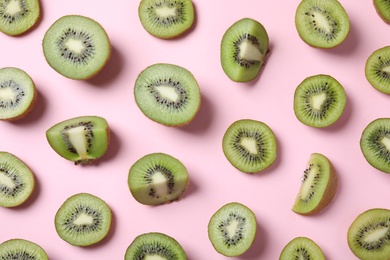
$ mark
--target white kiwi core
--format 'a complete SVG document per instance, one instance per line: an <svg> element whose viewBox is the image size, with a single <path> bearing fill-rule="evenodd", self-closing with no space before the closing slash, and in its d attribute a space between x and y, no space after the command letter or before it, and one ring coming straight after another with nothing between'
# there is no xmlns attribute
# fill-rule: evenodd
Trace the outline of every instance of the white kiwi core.
<svg viewBox="0 0 390 260"><path fill-rule="evenodd" d="M318 93L320 94L312 95L311 98L311 104L313 109L317 110L321 110L321 108L326 99L326 94L324 93Z"/></svg>
<svg viewBox="0 0 390 260"><path fill-rule="evenodd" d="M263 60L263 55L258 48L247 40L245 40L240 44L240 48L239 57L245 60L250 61L259 61Z"/></svg>
<svg viewBox="0 0 390 260"><path fill-rule="evenodd" d="M368 234L365 236L364 241L368 243L379 241L381 239L385 237L389 230L389 227L381 227L383 228L378 228L374 230L373 230Z"/></svg>
<svg viewBox="0 0 390 260"><path fill-rule="evenodd" d="M322 28L326 33L331 33L332 31L332 27L331 27L327 18L325 15L319 12L313 12L314 18L318 27Z"/></svg>
<svg viewBox="0 0 390 260"><path fill-rule="evenodd" d="M252 154L256 154L258 153L256 140L249 138L242 138L240 142L240 143L248 152Z"/></svg>
<svg viewBox="0 0 390 260"><path fill-rule="evenodd" d="M169 100L174 102L178 101L179 97L178 93L177 93L173 87L169 86L157 86L156 89L162 97Z"/></svg>
<svg viewBox="0 0 390 260"><path fill-rule="evenodd" d="M151 178L152 180L152 185L155 191L155 194L157 197L168 194L168 191L167 180L164 174L158 171L154 173Z"/></svg>
<svg viewBox="0 0 390 260"><path fill-rule="evenodd" d="M4 185L10 188L11 189L13 189L15 186L15 184L10 177L6 175L1 171L0 172L0 184Z"/></svg>
<svg viewBox="0 0 390 260"><path fill-rule="evenodd" d="M386 149L390 151L390 138L384 137L381 139L381 143L385 146Z"/></svg>
<svg viewBox="0 0 390 260"><path fill-rule="evenodd" d="M159 8L156 8L156 13L159 17L163 17L166 18L170 16L175 16L176 14L176 8L170 8L166 6L163 6Z"/></svg>
<svg viewBox="0 0 390 260"><path fill-rule="evenodd" d="M311 188L315 178L316 174L316 167L313 165L310 169L306 174L306 178L302 181L302 185L299 193L301 198L305 198L308 197L311 191Z"/></svg>
<svg viewBox="0 0 390 260"><path fill-rule="evenodd" d="M82 213L72 222L76 225L92 225L93 223L93 217L90 216L84 213Z"/></svg>
<svg viewBox="0 0 390 260"><path fill-rule="evenodd" d="M167 260L167 259L158 255L146 255L145 258L145 260Z"/></svg>
<svg viewBox="0 0 390 260"><path fill-rule="evenodd" d="M226 228L228 234L227 234L229 238L232 238L236 233L239 222L236 220L232 220Z"/></svg>
<svg viewBox="0 0 390 260"><path fill-rule="evenodd" d="M16 96L15 92L10 88L1 88L0 91L0 100L4 100L8 101L8 100L10 101L15 100Z"/></svg>
<svg viewBox="0 0 390 260"><path fill-rule="evenodd" d="M14 15L22 11L21 7L18 0L11 0L6 7L5 12L6 13L10 15Z"/></svg>
<svg viewBox="0 0 390 260"><path fill-rule="evenodd" d="M85 130L84 126L77 126L66 131L66 135L67 135L69 141L75 149L76 151L81 157L87 155L87 144L85 136Z"/></svg>
<svg viewBox="0 0 390 260"><path fill-rule="evenodd" d="M80 40L70 38L66 41L65 45L69 48L68 49L76 53L82 53L82 52L85 47L82 41Z"/></svg>

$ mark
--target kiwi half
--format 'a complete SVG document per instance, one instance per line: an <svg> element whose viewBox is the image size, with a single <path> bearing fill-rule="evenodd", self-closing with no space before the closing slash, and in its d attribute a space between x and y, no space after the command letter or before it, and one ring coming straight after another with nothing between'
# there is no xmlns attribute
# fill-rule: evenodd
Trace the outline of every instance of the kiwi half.
<svg viewBox="0 0 390 260"><path fill-rule="evenodd" d="M145 259L166 260L187 260L186 254L184 250L177 240L165 234L156 232L151 232L142 234L136 237L133 241L128 247L125 254L125 260Z"/></svg>
<svg viewBox="0 0 390 260"><path fill-rule="evenodd" d="M344 111L346 104L346 95L343 86L334 78L328 75L320 75L322 74L308 77L299 84L294 93L294 113L299 121L306 125L318 128L326 127L331 125L339 119Z"/></svg>
<svg viewBox="0 0 390 260"><path fill-rule="evenodd" d="M111 54L111 47L109 39L103 27L97 22L88 17L77 15L68 15L60 18L52 24L45 34L42 45L45 58L50 66L59 73L68 78L80 80L91 78L100 72L109 59Z"/></svg>
<svg viewBox="0 0 390 260"><path fill-rule="evenodd" d="M262 24L255 20L250 18L243 18L229 27L223 36L220 48L221 65L226 75L232 80L236 82L247 82L256 78L266 61L266 56L269 51L269 39L266 31Z"/></svg>
<svg viewBox="0 0 390 260"><path fill-rule="evenodd" d="M50 145L59 155L68 160L75 162L75 164L90 164L95 160L103 156L108 148L110 131L107 122L104 118L96 116L82 116L73 118L60 122L49 128L46 132L47 139Z"/></svg>
<svg viewBox="0 0 390 260"><path fill-rule="evenodd" d="M390 209L374 208L375 209L370 209L358 215L348 229L348 244L352 252L361 260L386 260L390 259Z"/></svg>
<svg viewBox="0 0 390 260"><path fill-rule="evenodd" d="M312 153L307 163L307 167L301 180L301 186L292 209L295 212L304 215L310 215L318 213L328 205L332 201L337 190L337 177L334 169L328 158L321 154L317 153Z"/></svg>
<svg viewBox="0 0 390 260"><path fill-rule="evenodd" d="M345 10L338 0L333 0L319 1L317 0L302 0L297 8L295 16L295 22L296 28L301 39L306 43L311 46L319 48L332 48L337 46L344 41L349 33L350 27L350 23L349 18Z"/></svg>
<svg viewBox="0 0 390 260"><path fill-rule="evenodd" d="M314 241L309 238L305 237L296 237L287 244L283 249L279 258L279 260L316 260L324 260L326 259L321 249Z"/></svg>
<svg viewBox="0 0 390 260"><path fill-rule="evenodd" d="M376 10L379 15L386 23L390 23L390 2L387 0L373 0L373 3Z"/></svg>
<svg viewBox="0 0 390 260"><path fill-rule="evenodd" d="M167 154L161 153L153 153L145 156L136 161L130 168L128 178L128 184L130 191L133 196L139 203L147 205L155 205L167 203L178 199L186 189L189 181L188 173L184 165L177 159Z"/></svg>
<svg viewBox="0 0 390 260"><path fill-rule="evenodd" d="M4 242L0 244L0 259L5 260L48 260L47 254L43 248L37 244L31 241L23 239L15 238L16 239L11 239Z"/></svg>
<svg viewBox="0 0 390 260"><path fill-rule="evenodd" d="M193 75L186 69L176 65L170 64L155 64L148 67L141 72L137 78L135 83L134 92L135 100L138 106L145 116L154 121L167 126L180 126L188 124L195 116L199 108L201 99L199 87Z"/></svg>
<svg viewBox="0 0 390 260"><path fill-rule="evenodd" d="M369 56L366 62L365 67L365 74L366 78L373 87L379 91L386 94L390 94L390 46L386 46L375 51Z"/></svg>

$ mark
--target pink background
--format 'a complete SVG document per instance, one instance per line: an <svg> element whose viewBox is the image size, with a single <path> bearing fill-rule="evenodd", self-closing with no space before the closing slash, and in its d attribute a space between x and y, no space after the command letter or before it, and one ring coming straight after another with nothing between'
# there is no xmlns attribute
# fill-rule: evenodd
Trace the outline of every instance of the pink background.
<svg viewBox="0 0 390 260"><path fill-rule="evenodd" d="M362 131L369 122L380 117L389 117L389 97L370 86L364 75L365 61L373 51L390 43L390 27L379 18L371 1L340 0L350 17L351 31L345 42L336 48L328 50L315 49L305 44L298 36L294 23L295 10L300 0L280 1L245 0L240 2L221 0L204 1L194 0L196 19L193 29L182 37L172 40L161 40L149 35L142 27L137 15L138 1L69 0L65 1L41 1L42 18L35 28L21 37L11 37L0 33L0 67L12 66L23 69L33 78L39 91L39 102L30 115L17 123L0 122L0 149L15 154L31 167L36 176L37 186L32 198L23 206L11 209L0 208L0 242L13 238L23 238L36 242L44 248L52 260L85 259L123 259L126 249L136 236L148 232L163 232L177 239L191 260L204 259L227 259L214 250L207 236L207 224L212 214L224 204L235 201L245 204L253 210L258 219L258 232L252 248L238 259L277 259L284 246L296 236L310 236L323 250L328 259L355 259L347 244L347 229L357 215L368 209L377 207L390 208L390 176L375 169L366 162L360 150L359 141ZM49 67L44 58L41 45L44 34L50 25L62 15L79 14L93 18L106 29L113 47L112 57L106 67L95 78L85 81L76 81L65 78ZM198 81L202 95L202 103L199 113L191 124L182 128L171 128L154 123L141 113L134 101L133 88L136 77L145 67L160 62L177 64L190 70ZM181 160L188 170L190 177L190 185L180 201L156 207L141 205L132 197L127 185L128 169L140 157L152 152L165 152ZM245 17L251 17L263 24L269 34L271 53L259 78L249 83L233 83L222 71L219 58L220 41L226 29L236 21ZM96 115L106 118L112 130L112 139L107 154L96 164L84 167L76 166L57 155L46 142L45 131L59 121L82 115ZM54 228L54 215L61 204L70 196L82 192L87 192L98 196L107 202L113 211L114 219L112 231L102 243L88 248L73 247L60 239ZM278 159L272 167L256 175L241 173L231 166L223 154L221 145L223 133L232 122L244 118L259 120L269 125L276 135L278 147ZM336 124L325 129L316 129L304 125L297 120L293 111L293 96L296 86L306 77L320 73L332 75L344 86L347 96L347 105L343 115ZM339 181L339 189L331 205L318 215L308 217L295 214L291 210L307 160L313 152L322 153L333 162Z"/></svg>

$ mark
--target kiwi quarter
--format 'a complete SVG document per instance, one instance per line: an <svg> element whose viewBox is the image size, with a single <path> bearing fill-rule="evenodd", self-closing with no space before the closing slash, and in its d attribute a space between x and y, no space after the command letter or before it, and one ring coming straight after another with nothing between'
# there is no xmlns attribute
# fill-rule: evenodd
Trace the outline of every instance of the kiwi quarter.
<svg viewBox="0 0 390 260"><path fill-rule="evenodd" d="M180 126L188 124L195 116L199 108L201 99L199 87L193 75L186 68L171 64L154 64L143 70L136 79L134 90L135 101L142 112L150 119L161 124L169 126Z"/></svg>
<svg viewBox="0 0 390 260"><path fill-rule="evenodd" d="M46 32L42 43L44 55L49 65L56 71L66 77L73 79L81 80L91 78L101 71L110 58L111 52L111 45L107 34L103 27L96 21L88 17L77 15L66 15L55 21Z"/></svg>
<svg viewBox="0 0 390 260"><path fill-rule="evenodd" d="M372 208L358 215L348 229L348 244L352 252L361 260L386 260L390 259L390 210L382 208Z"/></svg>
<svg viewBox="0 0 390 260"><path fill-rule="evenodd" d="M43 248L37 244L31 241L23 239L18 238L14 238L1 243L0 246L0 259L5 260L48 260L47 254Z"/></svg>
<svg viewBox="0 0 390 260"><path fill-rule="evenodd" d="M386 23L390 23L390 2L387 0L373 0L373 3L376 10L379 15Z"/></svg>
<svg viewBox="0 0 390 260"><path fill-rule="evenodd" d="M294 93L294 112L298 120L304 124L312 127L321 128L329 126L335 123L341 116L344 111L346 104L346 94L342 85L334 78L328 75L323 75L321 74L308 77L299 84Z"/></svg>
<svg viewBox="0 0 390 260"><path fill-rule="evenodd" d="M368 58L365 65L365 74L366 78L373 87L379 91L386 94L390 94L390 46L386 46L374 51Z"/></svg>
<svg viewBox="0 0 390 260"><path fill-rule="evenodd" d="M75 164L90 164L95 160L103 156L108 148L110 132L107 122L104 118L96 116L82 116L69 119L58 123L49 128L46 132L47 139L50 145L59 155L68 160L75 162Z"/></svg>
<svg viewBox="0 0 390 260"><path fill-rule="evenodd" d="M280 255L279 260L316 260L324 260L326 259L321 248L311 239L306 237L296 237L287 244L283 249Z"/></svg>
<svg viewBox="0 0 390 260"><path fill-rule="evenodd" d="M267 55L269 51L269 40L267 32L262 24L255 20L250 18L244 18L237 21L229 27L223 36L221 43L220 50L221 65L226 75L232 80L236 82L247 82L256 78L265 63Z"/></svg>
<svg viewBox="0 0 390 260"><path fill-rule="evenodd" d="M350 23L349 18L345 10L338 0L328 0L324 1L314 0L302 0L296 9L295 20L296 28L301 39L306 43L311 46L319 48L332 48L337 46L345 40L350 30Z"/></svg>
<svg viewBox="0 0 390 260"><path fill-rule="evenodd" d="M128 176L128 184L130 191L133 196L139 203L147 205L155 205L167 203L179 199L182 194L186 189L189 181L188 173L184 165L177 159L167 154L161 153L153 153L145 156L136 161L130 168Z"/></svg>

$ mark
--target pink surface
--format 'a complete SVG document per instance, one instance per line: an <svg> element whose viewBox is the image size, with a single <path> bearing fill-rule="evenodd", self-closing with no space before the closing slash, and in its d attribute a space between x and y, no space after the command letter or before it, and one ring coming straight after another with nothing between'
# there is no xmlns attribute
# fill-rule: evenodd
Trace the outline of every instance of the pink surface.
<svg viewBox="0 0 390 260"><path fill-rule="evenodd" d="M149 35L142 27L137 15L138 1L86 1L68 0L64 1L42 1L42 19L32 31L20 37L12 37L0 34L0 67L13 66L25 70L34 80L39 91L39 104L26 119L13 123L0 122L0 149L15 154L31 167L36 176L38 184L34 195L24 206L12 209L0 208L0 242L13 238L23 238L36 242L44 248L52 260L71 259L123 259L126 248L138 234L155 231L165 233L178 240L191 260L204 259L227 259L215 251L208 239L207 226L210 217L220 206L233 201L242 203L253 209L258 221L258 234L251 249L238 259L277 259L284 246L296 236L310 236L323 250L328 259L355 259L347 244L347 229L357 215L368 209L376 207L390 208L389 176L371 167L363 157L359 145L360 134L368 123L379 117L389 117L389 97L370 86L364 75L365 61L373 51L390 43L390 28L378 16L371 1L340 0L350 17L351 31L346 41L335 49L322 50L309 47L299 37L294 26L294 16L299 0L285 1L268 1L248 0L239 2L218 0L209 1L193 0L196 10L196 21L192 30L184 36L173 40L161 40ZM44 58L41 45L43 35L51 24L60 17L69 14L81 14L97 20L106 30L112 42L113 50L111 60L99 75L87 81L76 81L65 78L49 67ZM133 88L136 77L145 67L160 62L171 63L183 66L193 73L201 88L202 104L199 113L191 124L182 128L170 128L151 121L140 112L134 101ZM140 157L153 152L165 152L177 158L187 167L190 177L190 185L181 200L170 204L154 207L141 205L132 197L127 185L128 169ZM271 53L260 77L251 83L234 83L223 73L219 59L219 46L223 34L230 25L243 17L251 17L263 24L269 34ZM112 140L107 154L96 164L84 167L76 166L57 155L46 142L45 131L52 125L65 119L83 115L96 115L106 118L112 130ZM112 233L101 243L87 248L74 247L60 239L54 228L54 215L61 204L70 196L81 192L87 192L100 197L108 203L114 214ZM271 127L276 135L278 147L278 159L272 167L256 175L241 173L231 166L223 154L221 145L223 133L232 122L244 118L259 120ZM304 125L297 120L293 111L293 94L296 87L305 77L320 73L332 75L344 86L347 96L347 105L343 115L336 124L325 129L315 129ZM322 153L333 162L339 181L339 189L331 205L318 215L308 217L295 214L291 210L307 160L313 152Z"/></svg>

